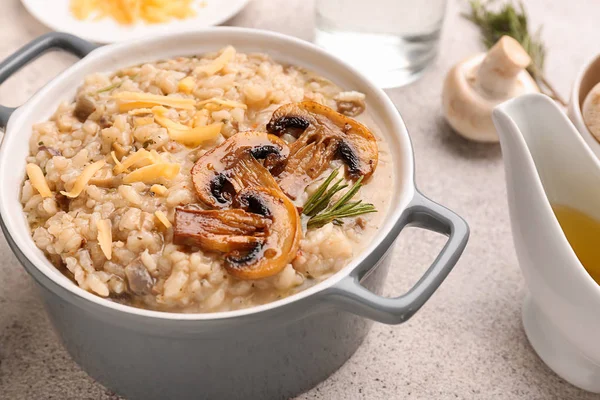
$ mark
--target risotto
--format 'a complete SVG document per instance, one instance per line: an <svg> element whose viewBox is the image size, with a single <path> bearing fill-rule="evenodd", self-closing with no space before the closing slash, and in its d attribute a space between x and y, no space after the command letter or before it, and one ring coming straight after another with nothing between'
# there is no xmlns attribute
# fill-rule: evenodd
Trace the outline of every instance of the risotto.
<svg viewBox="0 0 600 400"><path fill-rule="evenodd" d="M124 68L113 74L88 75L73 101L63 102L49 120L34 125L21 200L35 243L55 266L84 290L123 304L170 312L216 312L250 307L294 294L335 274L368 244L388 209L392 164L386 146L367 114L364 94L342 88L308 70L278 63L265 54L243 54L230 47L199 57L183 57Z"/></svg>

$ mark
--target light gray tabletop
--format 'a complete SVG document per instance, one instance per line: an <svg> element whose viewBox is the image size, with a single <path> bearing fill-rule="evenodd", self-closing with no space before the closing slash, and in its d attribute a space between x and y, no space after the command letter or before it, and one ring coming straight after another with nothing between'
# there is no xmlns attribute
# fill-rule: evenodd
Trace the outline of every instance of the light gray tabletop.
<svg viewBox="0 0 600 400"><path fill-rule="evenodd" d="M513 247L509 223L501 152L498 146L471 144L453 134L440 115L440 92L444 74L454 63L481 49L475 29L458 16L467 0L451 0L439 59L421 80L407 87L387 91L403 116L411 134L416 155L417 184L425 194L454 210L468 220L472 230L471 240L462 259L436 294L412 320L401 326L375 325L363 346L336 374L298 399L562 399L579 400L600 398L580 391L559 378L540 361L528 343L521 324L521 305L525 290ZM0 399L119 399L94 381L73 362L62 348L45 315L32 281L21 267L2 238L0 242ZM526 0L534 25L544 23L543 37L549 48L547 72L549 78L566 97L579 66L600 50L597 25L600 3L593 0ZM303 0L255 0L229 24L269 29L309 39L313 29L312 2ZM394 265L385 288L386 294L399 294L416 281L441 248L444 239L415 229L403 232L394 250ZM65 55L53 54L42 57L0 88L0 104L18 105L74 59ZM30 16L18 0L0 0L0 59L47 30Z"/></svg>

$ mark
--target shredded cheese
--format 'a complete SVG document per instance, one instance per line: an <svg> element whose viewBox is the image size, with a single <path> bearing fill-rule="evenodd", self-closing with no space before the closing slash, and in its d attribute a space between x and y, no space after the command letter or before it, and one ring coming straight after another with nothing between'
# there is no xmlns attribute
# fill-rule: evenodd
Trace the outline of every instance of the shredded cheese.
<svg viewBox="0 0 600 400"><path fill-rule="evenodd" d="M180 164L163 163L146 166L138 169L130 173L124 177L123 182L127 184L135 182L142 182L148 184L154 183L162 178L169 180L174 179L180 171Z"/></svg>
<svg viewBox="0 0 600 400"><path fill-rule="evenodd" d="M121 163L117 158L115 152L116 151L111 151L111 156L114 162L116 167L123 168L122 164Z"/></svg>
<svg viewBox="0 0 600 400"><path fill-rule="evenodd" d="M171 228L172 224L171 223L166 216L162 211L159 210L155 212L156 219L157 218L167 229Z"/></svg>
<svg viewBox="0 0 600 400"><path fill-rule="evenodd" d="M158 195L163 196L167 193L168 189L165 186L157 184L153 184L150 189L153 193Z"/></svg>
<svg viewBox="0 0 600 400"><path fill-rule="evenodd" d="M31 184L38 192L43 198L52 197L52 193L48 185L42 170L38 165L33 163L26 164L26 172L29 178Z"/></svg>
<svg viewBox="0 0 600 400"><path fill-rule="evenodd" d="M98 234L97 239L101 249L107 259L111 261L112 253L112 238L111 221L108 219L102 219L97 222L97 228Z"/></svg>
<svg viewBox="0 0 600 400"><path fill-rule="evenodd" d="M112 98L119 101L119 110L123 112L141 108L146 108L159 105L180 109L191 110L195 110L195 99L190 99L139 92L119 92L112 95Z"/></svg>
<svg viewBox="0 0 600 400"><path fill-rule="evenodd" d="M127 152L119 143L115 141L115 142L112 143L112 146L116 153L121 159Z"/></svg>
<svg viewBox="0 0 600 400"><path fill-rule="evenodd" d="M228 46L223 49L221 53L218 57L208 64L199 66L194 69L194 74L204 74L207 76L211 76L222 70L236 55L236 49L232 46Z"/></svg>
<svg viewBox="0 0 600 400"><path fill-rule="evenodd" d="M204 126L198 126L194 128L189 127L171 120L163 114L167 111L162 107L154 107L153 109L155 122L167 129L168 132L171 139L190 147L196 147L202 144L203 142L215 139L220 134L223 123L216 123Z"/></svg>
<svg viewBox="0 0 600 400"><path fill-rule="evenodd" d="M115 174L119 174L124 172L128 170L129 168L137 165L139 167L150 165L156 162L156 156L144 149L139 149L138 151L132 154L123 160L115 166L113 170Z"/></svg>
<svg viewBox="0 0 600 400"><path fill-rule="evenodd" d="M75 198L79 196L86 186L90 180L107 162L103 160L100 160L85 167L80 175L76 180L72 188L69 192L61 191L61 195L62 194L70 198Z"/></svg>
<svg viewBox="0 0 600 400"><path fill-rule="evenodd" d="M196 86L196 80L191 76L189 76L184 78L178 82L178 90L182 92L188 94L192 93Z"/></svg>
<svg viewBox="0 0 600 400"><path fill-rule="evenodd" d="M165 161L161 156L156 150L152 149L150 152L150 154L151 158L154 163L164 163Z"/></svg>
<svg viewBox="0 0 600 400"><path fill-rule="evenodd" d="M136 108L129 111L128 112L129 115L137 116L138 115L145 115L152 114L152 110L149 108Z"/></svg>
<svg viewBox="0 0 600 400"><path fill-rule="evenodd" d="M174 19L183 19L193 17L196 13L194 9L194 0L71 0L70 7L72 13L78 20L99 19L108 17L123 25L131 25L142 21L148 23L162 23Z"/></svg>
<svg viewBox="0 0 600 400"><path fill-rule="evenodd" d="M197 105L200 106L204 106L210 104L216 104L225 107L234 108L238 108L247 109L247 105L236 101L224 99L222 98L211 98L198 102Z"/></svg>

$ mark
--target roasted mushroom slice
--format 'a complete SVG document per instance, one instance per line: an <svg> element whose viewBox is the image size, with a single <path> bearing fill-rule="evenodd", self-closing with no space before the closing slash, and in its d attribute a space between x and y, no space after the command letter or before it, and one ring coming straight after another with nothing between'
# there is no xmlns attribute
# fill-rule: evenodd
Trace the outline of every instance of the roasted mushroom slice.
<svg viewBox="0 0 600 400"><path fill-rule="evenodd" d="M289 149L286 143L276 136L256 131L244 131L236 134L217 147L203 155L196 163L191 171L193 184L200 200L208 206L215 208L223 208L229 206L232 200L243 188L251 186L278 187L271 175L256 159L267 159L269 165L278 165L289 155Z"/></svg>
<svg viewBox="0 0 600 400"><path fill-rule="evenodd" d="M378 149L375 137L366 127L355 120L341 114L328 107L312 101L306 101L299 103L293 103L282 106L276 110L267 126L267 132L280 136L286 133L296 136L297 140L290 145L290 154L285 162L279 162L275 165L271 164L273 160L267 160L266 165L270 166L274 174L278 174L277 179L282 190L293 199L297 197L305 187L325 171L333 159L340 159L345 163L347 174L353 179L363 176L368 179L376 168L378 160Z"/></svg>
<svg viewBox="0 0 600 400"><path fill-rule="evenodd" d="M197 246L206 251L217 251L225 253L225 268L232 275L240 279L259 279L277 274L296 257L302 233L300 219L296 207L282 192L276 189L256 188L246 188L240 192L234 200L234 206L240 208L221 210L191 210L177 209L175 214L174 243Z"/></svg>
<svg viewBox="0 0 600 400"><path fill-rule="evenodd" d="M272 221L260 215L255 214L239 209L215 210L181 209L177 208L175 214L174 235L173 240L174 244L199 247L206 250L227 253L237 250L247 251L253 249L264 242L264 233Z"/></svg>

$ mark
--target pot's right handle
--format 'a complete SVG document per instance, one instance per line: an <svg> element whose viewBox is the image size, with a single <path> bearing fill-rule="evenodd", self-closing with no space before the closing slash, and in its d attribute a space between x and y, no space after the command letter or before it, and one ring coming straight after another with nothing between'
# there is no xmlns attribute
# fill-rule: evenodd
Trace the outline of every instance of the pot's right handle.
<svg viewBox="0 0 600 400"><path fill-rule="evenodd" d="M35 39L18 50L0 63L0 85L17 71L46 52L53 49L60 49L82 58L99 46L93 44L75 36L60 32L51 32ZM9 119L15 108L7 107L0 104L0 128L5 129Z"/></svg>
<svg viewBox="0 0 600 400"><path fill-rule="evenodd" d="M403 219L398 222L399 226L389 234L395 238L405 226L415 226L431 230L449 236L448 240L439 255L418 282L406 294L393 298L383 297L372 292L361 285L359 273L354 273L341 280L328 291L328 300L347 311L376 321L388 324L399 324L405 322L419 310L441 284L457 262L466 246L469 235L469 228L466 222L458 215L446 208L430 200L421 194L417 192ZM359 265L356 271L361 270Z"/></svg>

